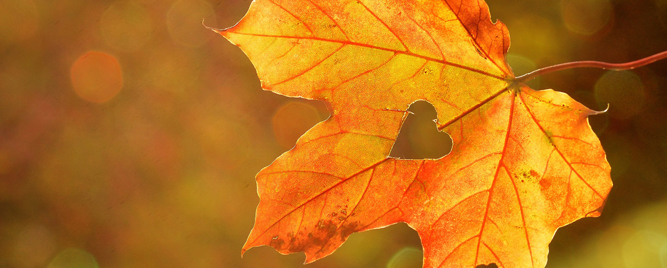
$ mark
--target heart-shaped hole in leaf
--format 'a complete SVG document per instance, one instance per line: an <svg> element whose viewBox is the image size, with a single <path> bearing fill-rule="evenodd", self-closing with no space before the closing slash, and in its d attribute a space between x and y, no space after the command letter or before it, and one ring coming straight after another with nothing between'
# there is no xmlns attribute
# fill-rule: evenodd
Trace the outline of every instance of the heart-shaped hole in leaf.
<svg viewBox="0 0 667 268"><path fill-rule="evenodd" d="M426 101L415 101L408 109L411 113L407 117L403 124L392 150L389 156L405 159L435 159L443 157L451 152L452 148L452 139L447 133L438 131L434 121L438 115L433 105Z"/></svg>

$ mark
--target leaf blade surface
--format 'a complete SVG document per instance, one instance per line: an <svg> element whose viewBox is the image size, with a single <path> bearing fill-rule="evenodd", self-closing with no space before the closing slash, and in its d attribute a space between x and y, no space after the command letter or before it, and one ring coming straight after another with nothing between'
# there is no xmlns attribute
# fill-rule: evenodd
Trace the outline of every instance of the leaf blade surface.
<svg viewBox="0 0 667 268"><path fill-rule="evenodd" d="M419 232L424 249L425 267L474 267L480 264L496 263L501 267L544 267L550 241L556 229L582 217L598 215L611 186L609 167L599 141L588 125L587 116L595 113L562 93L534 90L510 82L514 76L504 60L509 44L509 33L502 23L492 23L484 1L405 1L383 0L365 1L257 0L252 3L249 12L239 24L220 33L241 48L255 65L263 88L287 96L323 100L329 105L333 116L314 127L301 137L293 149L283 154L256 175L260 200L255 224L242 251L255 246L270 245L283 254L304 251L308 263L332 253L353 233L404 221ZM408 160L389 158L389 153L407 113L408 106L416 100L428 100L438 111L438 127L451 135L455 146L450 154L440 159Z"/></svg>

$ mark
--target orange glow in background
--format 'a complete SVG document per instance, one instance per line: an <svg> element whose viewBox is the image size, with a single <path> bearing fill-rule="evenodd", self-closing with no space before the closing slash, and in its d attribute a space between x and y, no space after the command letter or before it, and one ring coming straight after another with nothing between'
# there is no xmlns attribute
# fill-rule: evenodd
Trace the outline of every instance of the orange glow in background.
<svg viewBox="0 0 667 268"><path fill-rule="evenodd" d="M96 103L103 103L108 101L118 94L123 86L123 77L121 67L117 59L113 56L104 52L92 51L86 53L78 58L72 66L70 73L73 86L75 91L78 96L88 101Z"/></svg>

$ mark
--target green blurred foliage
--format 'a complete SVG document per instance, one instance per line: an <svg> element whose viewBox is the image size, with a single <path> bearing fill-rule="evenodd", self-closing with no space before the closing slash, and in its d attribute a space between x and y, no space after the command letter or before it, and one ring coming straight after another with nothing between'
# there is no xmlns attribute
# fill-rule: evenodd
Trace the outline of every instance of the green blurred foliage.
<svg viewBox="0 0 667 268"><path fill-rule="evenodd" d="M237 47L200 25L203 17L207 26L224 28L234 25L246 11L251 0L148 0L90 1L0 0L0 267L300 267L304 255L282 256L267 246L249 250L242 259L239 252L253 223L257 197L253 175L294 144L299 133L328 116L327 108L319 102L291 99L262 90L251 63ZM552 244L548 267L667 267L667 114L667 62L663 61L622 74L585 69L548 74L530 83L537 89L551 88L568 93L589 107L602 110L610 103L609 113L592 117L591 123L607 151L615 184L601 218L583 220L559 230ZM518 0L489 0L493 18L506 22L513 40L508 59L518 75L536 68L579 59L626 63L667 49L667 1L663 0ZM399 267L419 266L414 248L420 248L418 235L403 224L354 235L334 254L308 267ZM109 100L99 104L77 94L70 71L74 63L92 50L114 56L122 68L122 89ZM426 118L411 132L412 123L405 126L408 141L402 141L402 152L413 156L432 157L427 139L447 139L441 135L418 136L422 129L436 126ZM289 127L275 127L283 121Z"/></svg>

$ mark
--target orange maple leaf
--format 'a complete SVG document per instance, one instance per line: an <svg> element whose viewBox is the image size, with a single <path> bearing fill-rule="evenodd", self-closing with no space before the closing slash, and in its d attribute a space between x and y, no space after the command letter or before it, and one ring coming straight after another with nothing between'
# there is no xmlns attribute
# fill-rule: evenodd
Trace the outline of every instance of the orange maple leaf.
<svg viewBox="0 0 667 268"><path fill-rule="evenodd" d="M295 146L256 175L260 199L255 224L243 249L269 244L283 254L304 251L308 263L333 253L352 233L404 222L418 232L424 248L424 267L474 267L480 264L496 263L500 267L545 267L549 245L556 229L583 217L598 216L611 189L610 168L600 143L588 124L587 117L595 113L563 93L547 90L535 91L517 81L503 58L509 47L509 34L504 24L491 22L486 2L474 0L424 1L382 0L255 0L244 18L233 28L217 31L244 50L255 66L263 88L283 95L326 101L332 114L329 119L316 125L301 137ZM451 136L454 144L450 154L439 159L403 160L388 156L406 116L409 105L418 100L427 100L437 109L438 128Z"/></svg>

